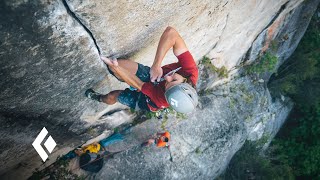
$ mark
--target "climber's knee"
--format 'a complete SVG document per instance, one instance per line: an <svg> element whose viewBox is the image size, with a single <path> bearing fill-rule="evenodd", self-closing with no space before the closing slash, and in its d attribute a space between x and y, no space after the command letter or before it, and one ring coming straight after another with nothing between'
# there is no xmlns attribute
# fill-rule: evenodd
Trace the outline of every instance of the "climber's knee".
<svg viewBox="0 0 320 180"><path fill-rule="evenodd" d="M116 103L119 95L122 91L123 90L114 90L116 91L111 91L111 92L107 94L102 96L101 98L102 102L106 103L107 104L111 105Z"/></svg>

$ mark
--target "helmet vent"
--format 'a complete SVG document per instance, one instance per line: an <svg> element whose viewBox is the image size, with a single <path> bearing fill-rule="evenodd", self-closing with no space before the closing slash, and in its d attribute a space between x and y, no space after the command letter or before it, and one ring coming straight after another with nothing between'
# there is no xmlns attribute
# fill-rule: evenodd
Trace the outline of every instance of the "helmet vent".
<svg viewBox="0 0 320 180"><path fill-rule="evenodd" d="M165 93L165 96L167 101L174 110L181 113L188 113L193 111L196 107L198 103L198 99L197 94L194 88L188 84L184 83L170 87ZM184 104L178 107L178 102L179 104Z"/></svg>

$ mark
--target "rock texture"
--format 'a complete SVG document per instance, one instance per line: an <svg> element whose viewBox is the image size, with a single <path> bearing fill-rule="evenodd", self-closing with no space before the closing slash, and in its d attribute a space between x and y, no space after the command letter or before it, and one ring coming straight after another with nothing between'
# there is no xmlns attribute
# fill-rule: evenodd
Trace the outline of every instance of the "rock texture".
<svg viewBox="0 0 320 180"><path fill-rule="evenodd" d="M95 177L101 179L107 177L111 179L147 179L151 177L154 179L212 179L222 172L234 154L242 145L246 139L254 140L258 140L268 135L269 136L277 131L277 123L281 124L285 118L292 105L288 99L284 102L272 102L269 94L262 83L252 83L250 79L245 78L241 78L235 81L232 81L216 88L206 95L201 96L200 106L194 114L185 119L178 119L173 116L169 116L168 121L164 120L160 121L155 119L134 127L128 139L122 143L129 144L126 141L129 141L131 146L128 150L113 158L106 161L106 165ZM173 158L173 162L169 161L169 153L166 148L160 149L155 147L147 148L140 148L140 143L153 133L159 131L163 131L163 123L165 128L172 134L172 143L170 147ZM118 144L120 151L121 143Z"/></svg>
<svg viewBox="0 0 320 180"><path fill-rule="evenodd" d="M63 154L66 147L74 147L98 135L124 123L131 122L134 115L122 110L121 106L109 107L86 99L83 94L87 88L93 87L104 94L111 90L127 87L114 79L107 71L105 66L99 59L99 53L109 56L122 57L129 57L138 62L149 65L152 63L159 37L167 25L173 26L180 32L197 62L206 54L216 67L227 67L230 79L220 79L205 66L200 65L201 77L198 87L202 92L200 105L195 113L182 120L173 116L167 121L150 120L135 126L127 136L125 143L114 147L123 149L126 145L131 144L129 149L106 162L103 170L95 176L100 179L142 178L165 179L204 179L213 178L223 171L235 152L241 147L245 140L263 141L266 146L283 123L292 105L288 98L272 100L266 86L269 75L263 76L261 80L238 76L240 63L251 64L264 52L273 47L273 52L279 58L278 67L293 52L306 29L313 12L319 4L319 0L307 1L300 0L244 1L221 0L217 1L136 1L68 0L64 1L40 0L35 1L13 0L0 1L0 69L0 120L1 124L0 137L0 173L2 177L19 179L28 177L35 168L43 168L54 160L53 156ZM33 141L44 125L58 144L50 161L43 164L31 145ZM172 152L174 159L172 163L168 161L168 153L166 149L142 149L137 146L151 134L164 128L168 129L172 134ZM175 57L170 52L163 63L175 62ZM117 112L110 116L100 117L109 111Z"/></svg>

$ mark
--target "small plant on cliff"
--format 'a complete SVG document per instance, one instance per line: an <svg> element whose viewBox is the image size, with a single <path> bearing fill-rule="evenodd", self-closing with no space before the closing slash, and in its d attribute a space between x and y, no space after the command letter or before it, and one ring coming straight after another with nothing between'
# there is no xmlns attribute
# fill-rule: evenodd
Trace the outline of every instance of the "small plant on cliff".
<svg viewBox="0 0 320 180"><path fill-rule="evenodd" d="M180 120L186 119L188 117L185 114L177 112L173 109L174 108L169 107L168 108L160 110L156 112L146 112L145 115L147 119L158 118L162 119L163 118L164 120L168 120L169 117L167 116L172 115L177 119Z"/></svg>
<svg viewBox="0 0 320 180"><path fill-rule="evenodd" d="M212 72L215 73L217 73L219 78L228 78L228 72L225 66L223 66L220 68L218 68L212 64L210 58L209 58L205 56L204 56L202 60L199 62L202 64Z"/></svg>
<svg viewBox="0 0 320 180"><path fill-rule="evenodd" d="M251 65L246 67L245 70L246 74L259 74L263 73L268 72L274 73L275 72L275 68L278 62L278 58L270 52L267 51L265 54L258 59Z"/></svg>
<svg viewBox="0 0 320 180"><path fill-rule="evenodd" d="M197 154L201 154L202 152L201 153L200 147L197 147L195 150L196 155Z"/></svg>

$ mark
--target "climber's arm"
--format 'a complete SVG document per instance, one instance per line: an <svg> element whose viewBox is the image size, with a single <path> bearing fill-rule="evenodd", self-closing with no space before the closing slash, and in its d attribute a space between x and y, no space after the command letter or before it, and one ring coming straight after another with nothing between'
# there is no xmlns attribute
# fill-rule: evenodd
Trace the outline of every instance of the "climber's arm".
<svg viewBox="0 0 320 180"><path fill-rule="evenodd" d="M112 60L108 58L101 56L101 58L112 70L118 77L124 81L129 85L139 90L141 90L144 83L144 82L139 79L136 75L134 75L124 68L123 69L120 65L119 67L117 60Z"/></svg>
<svg viewBox="0 0 320 180"><path fill-rule="evenodd" d="M159 42L155 58L153 64L153 65L160 66L161 66L161 62L163 61L164 57L165 56L169 49L173 47L173 54L174 52L175 56L178 56L188 50L184 41L178 32L173 28L169 26L168 26L162 35Z"/></svg>
<svg viewBox="0 0 320 180"><path fill-rule="evenodd" d="M120 66L114 66L116 67L112 67L114 72L124 81L129 85L141 91L142 87L144 83L143 81L142 81L135 75L130 74L130 72Z"/></svg>
<svg viewBox="0 0 320 180"><path fill-rule="evenodd" d="M169 26L168 26L162 35L159 42L155 58L152 66L151 67L150 73L151 77L151 81L154 82L155 80L159 81L163 73L162 71L161 64L165 56L169 49L173 47L173 53L177 56L187 51L189 51L188 50L184 41L177 31L173 28Z"/></svg>

